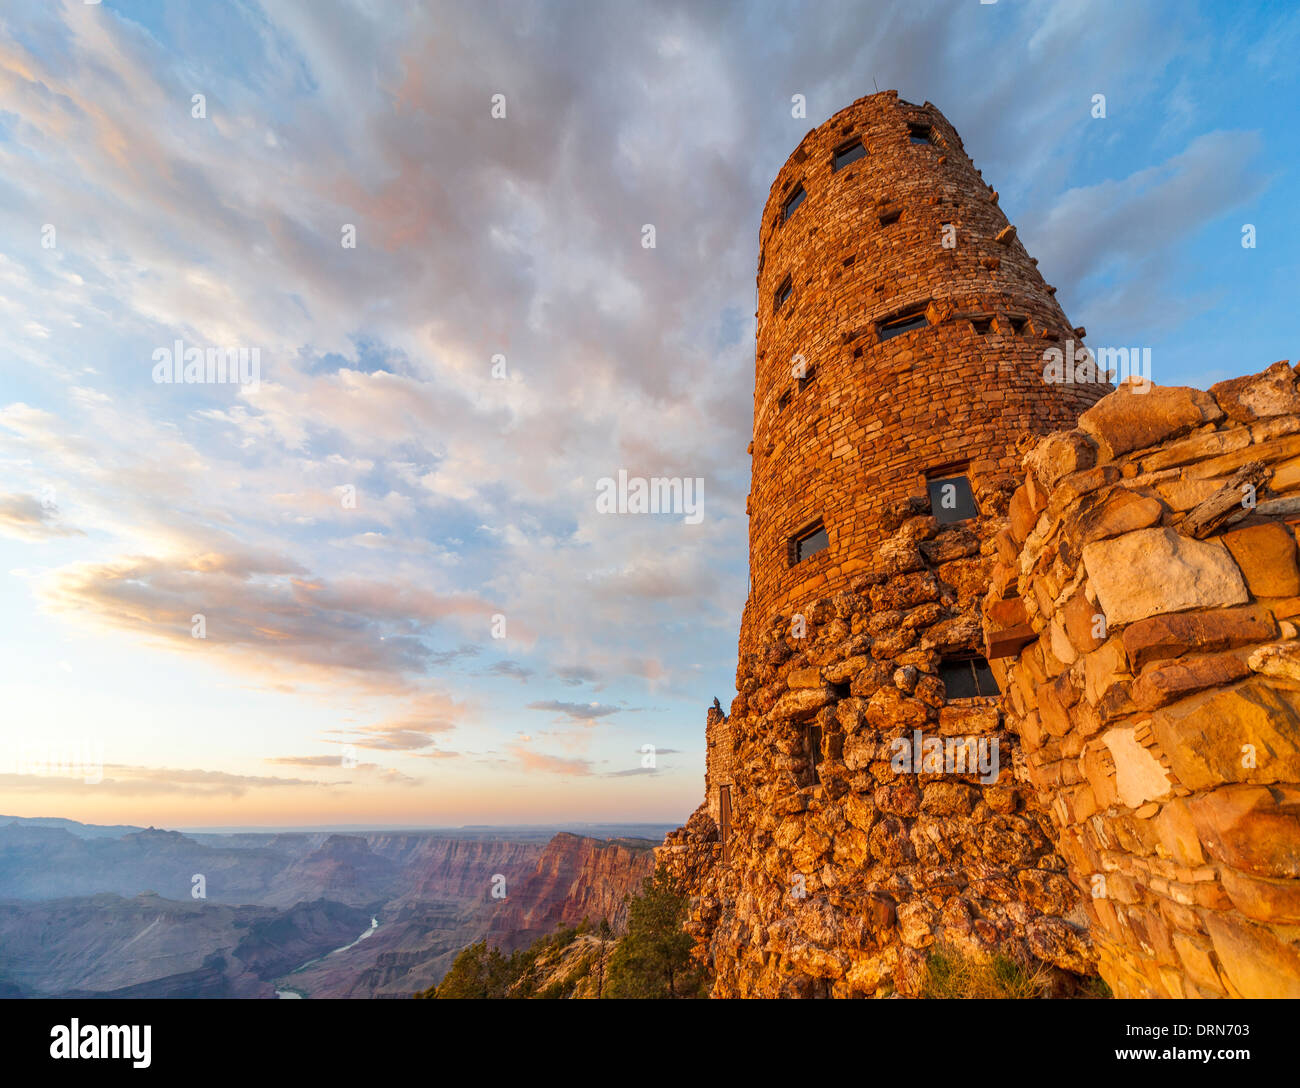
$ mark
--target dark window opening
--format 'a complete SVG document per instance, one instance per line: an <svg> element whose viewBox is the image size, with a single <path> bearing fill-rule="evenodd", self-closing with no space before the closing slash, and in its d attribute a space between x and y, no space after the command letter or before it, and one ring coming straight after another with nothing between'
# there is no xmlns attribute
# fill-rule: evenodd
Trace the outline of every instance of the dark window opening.
<svg viewBox="0 0 1300 1088"><path fill-rule="evenodd" d="M811 786L816 785L818 781L817 768L822 758L822 731L820 727L815 725L808 725L805 740L807 751L807 772L806 785Z"/></svg>
<svg viewBox="0 0 1300 1088"><path fill-rule="evenodd" d="M898 222L901 216L901 210L893 210L881 214L879 217L879 222L881 226L886 226Z"/></svg>
<svg viewBox="0 0 1300 1088"><path fill-rule="evenodd" d="M787 276L786 278L776 290L774 298L774 312L780 309L792 293L793 288L791 276Z"/></svg>
<svg viewBox="0 0 1300 1088"><path fill-rule="evenodd" d="M977 517L979 512L974 499L970 481L966 475L960 474L932 478L927 480L932 515L942 524L961 521Z"/></svg>
<svg viewBox="0 0 1300 1088"><path fill-rule="evenodd" d="M962 657L942 660L939 666L939 677L945 686L945 695L948 700L998 696L999 690L986 658L979 656Z"/></svg>
<svg viewBox="0 0 1300 1088"><path fill-rule="evenodd" d="M729 847L732 820L730 786L721 786L719 791L720 823L719 837L722 849L722 861L724 865L729 865Z"/></svg>
<svg viewBox="0 0 1300 1088"><path fill-rule="evenodd" d="M799 391L803 391L816 375L816 366L809 366L804 373L798 380Z"/></svg>
<svg viewBox="0 0 1300 1088"><path fill-rule="evenodd" d="M928 326L928 320L923 312L915 312L884 321L878 326L879 341L883 342L896 336Z"/></svg>
<svg viewBox="0 0 1300 1088"><path fill-rule="evenodd" d="M976 334L986 335L992 332L993 319L989 317L972 318L972 325Z"/></svg>
<svg viewBox="0 0 1300 1088"><path fill-rule="evenodd" d="M1009 316L1008 320L1012 333L1016 335L1023 335L1028 327L1028 319L1023 316Z"/></svg>
<svg viewBox="0 0 1300 1088"><path fill-rule="evenodd" d="M790 197L785 202L783 206L783 220L788 220L794 212L806 198L806 190L800 185Z"/></svg>
<svg viewBox="0 0 1300 1088"><path fill-rule="evenodd" d="M792 394L788 389L779 396L777 404L777 413L780 414L789 406Z"/></svg>
<svg viewBox="0 0 1300 1088"><path fill-rule="evenodd" d="M834 153L832 166L834 171L838 171L865 156L865 148L859 139L838 149Z"/></svg>
<svg viewBox="0 0 1300 1088"><path fill-rule="evenodd" d="M850 255L844 259L842 263L844 267L849 267L854 264L856 259L856 255Z"/></svg>
<svg viewBox="0 0 1300 1088"><path fill-rule="evenodd" d="M909 139L912 144L934 145L933 131L930 125L918 123L910 123L908 127L909 129Z"/></svg>
<svg viewBox="0 0 1300 1088"><path fill-rule="evenodd" d="M829 547L829 540L827 532L822 522L818 521L790 539L789 554L791 565L796 564Z"/></svg>

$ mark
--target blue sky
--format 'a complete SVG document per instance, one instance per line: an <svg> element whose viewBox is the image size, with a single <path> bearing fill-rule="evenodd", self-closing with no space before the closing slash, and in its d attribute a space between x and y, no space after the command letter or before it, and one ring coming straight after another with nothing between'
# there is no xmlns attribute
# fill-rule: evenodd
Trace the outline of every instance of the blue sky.
<svg viewBox="0 0 1300 1088"><path fill-rule="evenodd" d="M757 221L771 179L807 129L876 86L943 109L1089 344L1151 347L1156 382L1202 386L1295 356L1297 12L1292 6L1176 3L542 4L16 2L0 12L0 661L5 702L0 812L167 825L358 823L425 824L684 819L702 796L704 707L734 694L735 638L744 597ZM704 479L704 520L597 513L596 482L618 473ZM155 384L152 353L175 342L259 349L259 386ZM27 771L58 750L102 752L102 779ZM791 117L793 94L807 96L807 119Z"/></svg>

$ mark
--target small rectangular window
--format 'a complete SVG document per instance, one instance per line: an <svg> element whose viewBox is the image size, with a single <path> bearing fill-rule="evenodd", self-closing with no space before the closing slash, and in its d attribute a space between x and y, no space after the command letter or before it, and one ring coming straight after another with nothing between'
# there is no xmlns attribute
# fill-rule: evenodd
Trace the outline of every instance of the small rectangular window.
<svg viewBox="0 0 1300 1088"><path fill-rule="evenodd" d="M820 520L791 539L790 554L791 565L796 564L827 548L829 544L828 534L823 524Z"/></svg>
<svg viewBox="0 0 1300 1088"><path fill-rule="evenodd" d="M803 391L816 375L816 370L815 366L809 366L802 376L798 378L798 387L800 391Z"/></svg>
<svg viewBox="0 0 1300 1088"><path fill-rule="evenodd" d="M794 192L785 202L783 206L783 220L788 220L804 200L807 194L802 185L799 185Z"/></svg>
<svg viewBox="0 0 1300 1088"><path fill-rule="evenodd" d="M820 727L815 725L808 725L805 739L808 760L806 785L811 786L816 785L818 781L817 768L822 760L822 731Z"/></svg>
<svg viewBox="0 0 1300 1088"><path fill-rule="evenodd" d="M945 695L948 700L968 698L998 696L999 690L986 659L981 656L965 657L944 659L939 666L939 677L945 686Z"/></svg>
<svg viewBox="0 0 1300 1088"><path fill-rule="evenodd" d="M834 171L838 171L865 156L866 152L861 140L857 140L843 146L835 151L832 165Z"/></svg>
<svg viewBox="0 0 1300 1088"><path fill-rule="evenodd" d="M987 335L991 333L993 322L992 318L987 316L972 319L972 325L976 333L982 335Z"/></svg>
<svg viewBox="0 0 1300 1088"><path fill-rule="evenodd" d="M1028 327L1028 319L1023 316L1013 316L1008 318L1012 333L1016 335L1023 335Z"/></svg>
<svg viewBox="0 0 1300 1088"><path fill-rule="evenodd" d="M924 312L915 312L886 320L879 325L879 341L883 342L896 336L925 327L929 324Z"/></svg>
<svg viewBox="0 0 1300 1088"><path fill-rule="evenodd" d="M880 214L879 219L880 226L886 226L898 222L901 216L901 210L892 210Z"/></svg>
<svg viewBox="0 0 1300 1088"><path fill-rule="evenodd" d="M918 123L909 123L909 138L911 143L934 146L932 129L929 125Z"/></svg>
<svg viewBox="0 0 1300 1088"><path fill-rule="evenodd" d="M791 391L787 390L780 395L777 404L777 413L780 414L789 406L792 395Z"/></svg>
<svg viewBox="0 0 1300 1088"><path fill-rule="evenodd" d="M792 279L788 275L775 292L774 301L774 312L779 310L788 299L792 293Z"/></svg>
<svg viewBox="0 0 1300 1088"><path fill-rule="evenodd" d="M927 479L927 484L932 514L941 524L957 522L977 517L979 512L974 499L969 479L966 475L962 474Z"/></svg>

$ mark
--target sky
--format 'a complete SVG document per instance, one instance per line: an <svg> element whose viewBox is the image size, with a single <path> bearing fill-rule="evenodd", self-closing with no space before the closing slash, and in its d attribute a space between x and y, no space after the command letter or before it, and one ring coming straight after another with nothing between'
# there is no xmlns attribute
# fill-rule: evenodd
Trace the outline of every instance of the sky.
<svg viewBox="0 0 1300 1088"><path fill-rule="evenodd" d="M1296 356L1299 9L1287 4L1108 2L537 2L7 0L0 9L0 813L158 826L451 825L684 820L702 799L705 707L734 695L736 637L745 596L757 226L770 181L807 130L877 87L942 109L1089 345L1150 346L1156 383L1202 386ZM618 474L702 480L700 516L603 512L596 495ZM175 346L256 351L256 383L157 382L155 369Z"/></svg>

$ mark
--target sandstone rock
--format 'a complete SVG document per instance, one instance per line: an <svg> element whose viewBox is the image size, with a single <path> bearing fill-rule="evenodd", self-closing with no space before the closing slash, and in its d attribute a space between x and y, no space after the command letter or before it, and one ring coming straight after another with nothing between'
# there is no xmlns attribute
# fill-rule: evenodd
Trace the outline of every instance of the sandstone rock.
<svg viewBox="0 0 1300 1088"><path fill-rule="evenodd" d="M1167 528L1149 528L1112 539L1085 544L1082 558L1109 625L1116 626L1164 613L1237 605L1249 599L1241 574L1222 544L1215 541L1196 541Z"/></svg>
<svg viewBox="0 0 1300 1088"><path fill-rule="evenodd" d="M979 536L972 530L964 526L957 526L940 534L934 540L921 543L919 549L929 563L933 565L941 564L952 560L979 555L981 543Z"/></svg>
<svg viewBox="0 0 1300 1088"><path fill-rule="evenodd" d="M1122 488L1118 488L1102 496L1083 513L1068 520L1063 529L1065 537L1081 546L1090 542L1103 540L1150 527L1159 523L1164 513L1164 507L1157 499Z"/></svg>
<svg viewBox="0 0 1300 1088"><path fill-rule="evenodd" d="M934 815L951 816L968 816L973 809L977 794L970 786L955 782L933 782L925 786L922 792L921 811Z"/></svg>
<svg viewBox="0 0 1300 1088"><path fill-rule="evenodd" d="M1300 594L1300 570L1297 566L1295 538L1282 523L1270 522L1238 529L1224 534L1222 539L1241 571L1252 594L1257 597L1290 597Z"/></svg>
<svg viewBox="0 0 1300 1088"><path fill-rule="evenodd" d="M1275 689L1258 676L1233 687L1209 693L1153 713L1150 728L1180 784L1194 791L1242 781L1262 783L1300 781L1300 692Z"/></svg>
<svg viewBox="0 0 1300 1088"><path fill-rule="evenodd" d="M1251 435L1249 430L1242 428L1234 428L1226 431L1214 431L1197 435L1184 441L1168 445L1152 455L1143 458L1141 464L1142 472L1149 473L1204 460L1208 458L1244 449L1251 444Z"/></svg>
<svg viewBox="0 0 1300 1088"><path fill-rule="evenodd" d="M1292 926L1300 924L1300 881L1268 879L1239 872L1226 867L1221 874L1223 887L1236 909L1248 918L1279 925Z"/></svg>
<svg viewBox="0 0 1300 1088"><path fill-rule="evenodd" d="M869 767L871 763L876 757L878 748L873 735L860 732L847 737L844 742L843 755L844 763L849 770L863 770Z"/></svg>
<svg viewBox="0 0 1300 1088"><path fill-rule="evenodd" d="M1300 682L1300 642L1288 641L1262 646L1253 652L1248 659L1249 668L1258 673L1291 681Z"/></svg>
<svg viewBox="0 0 1300 1088"><path fill-rule="evenodd" d="M1144 710L1153 710L1186 695L1212 687L1224 686L1251 674L1242 653L1222 653L1182 658L1172 663L1155 663L1142 672L1132 686L1131 696L1137 707Z"/></svg>
<svg viewBox="0 0 1300 1088"><path fill-rule="evenodd" d="M1168 771L1151 752L1137 741L1133 728L1114 728L1103 734L1102 739L1110 753L1115 771L1115 789L1120 802L1130 808L1136 808L1148 800L1165 798L1170 794L1173 783Z"/></svg>
<svg viewBox="0 0 1300 1088"><path fill-rule="evenodd" d="M1054 432L1044 438L1024 457L1023 464L1026 470L1032 473L1045 490L1051 491L1062 478L1072 473L1092 468L1096 463L1097 449L1095 441L1082 430Z"/></svg>
<svg viewBox="0 0 1300 1088"><path fill-rule="evenodd" d="M1284 942L1266 928L1226 914L1205 911L1203 918L1217 957L1236 995L1247 998L1300 998L1300 951Z"/></svg>
<svg viewBox="0 0 1300 1088"><path fill-rule="evenodd" d="M1266 877L1300 879L1300 787L1289 785L1262 786L1232 785L1217 789L1187 804L1201 842L1214 860L1243 871Z"/></svg>
<svg viewBox="0 0 1300 1088"><path fill-rule="evenodd" d="M1141 669L1150 661L1179 657L1190 649L1211 652L1244 646L1274 638L1277 633L1277 627L1268 611L1257 607L1248 607L1200 612L1157 615L1131 624L1122 633L1123 645L1135 669Z"/></svg>
<svg viewBox="0 0 1300 1088"><path fill-rule="evenodd" d="M837 697L835 692L827 687L797 689L789 691L777 700L771 711L772 717L793 721L803 721L813 717L823 707L833 704Z"/></svg>
<svg viewBox="0 0 1300 1088"><path fill-rule="evenodd" d="M861 669L870 664L872 660L869 655L865 654L851 657L839 662L826 665L820 670L820 675L827 683L838 684L851 681L853 676ZM813 685L795 685L792 678L790 682L790 687L801 686L815 686Z"/></svg>
<svg viewBox="0 0 1300 1088"><path fill-rule="evenodd" d="M1074 928L1062 919L1044 916L1033 920L1027 928L1027 939L1030 949L1037 958L1058 967L1078 974L1089 975L1096 971L1097 957L1085 933Z"/></svg>
<svg viewBox="0 0 1300 1088"><path fill-rule="evenodd" d="M818 688L822 687L820 669L813 667L790 670L786 677L787 686L792 690L799 689Z"/></svg>
<svg viewBox="0 0 1300 1088"><path fill-rule="evenodd" d="M913 948L924 948L934 944L933 929L935 914L934 909L917 899L898 905L896 913L899 932L904 943Z"/></svg>
<svg viewBox="0 0 1300 1088"><path fill-rule="evenodd" d="M1097 441L1099 460L1111 460L1130 451L1147 448L1170 437L1180 435L1204 423L1217 421L1224 416L1213 398L1204 392L1188 388L1151 386L1147 393L1136 393L1125 385L1102 399L1082 414L1078 426Z"/></svg>
<svg viewBox="0 0 1300 1088"><path fill-rule="evenodd" d="M930 601L938 600L940 595L937 580L931 571L920 571L892 579L887 583L871 588L870 595L873 608L879 611L909 609Z"/></svg>
<svg viewBox="0 0 1300 1088"><path fill-rule="evenodd" d="M1300 394L1297 390L1295 374L1284 360L1274 364L1260 374L1228 380L1211 386L1209 392L1230 419L1240 422L1249 422L1261 418L1300 413Z"/></svg>

